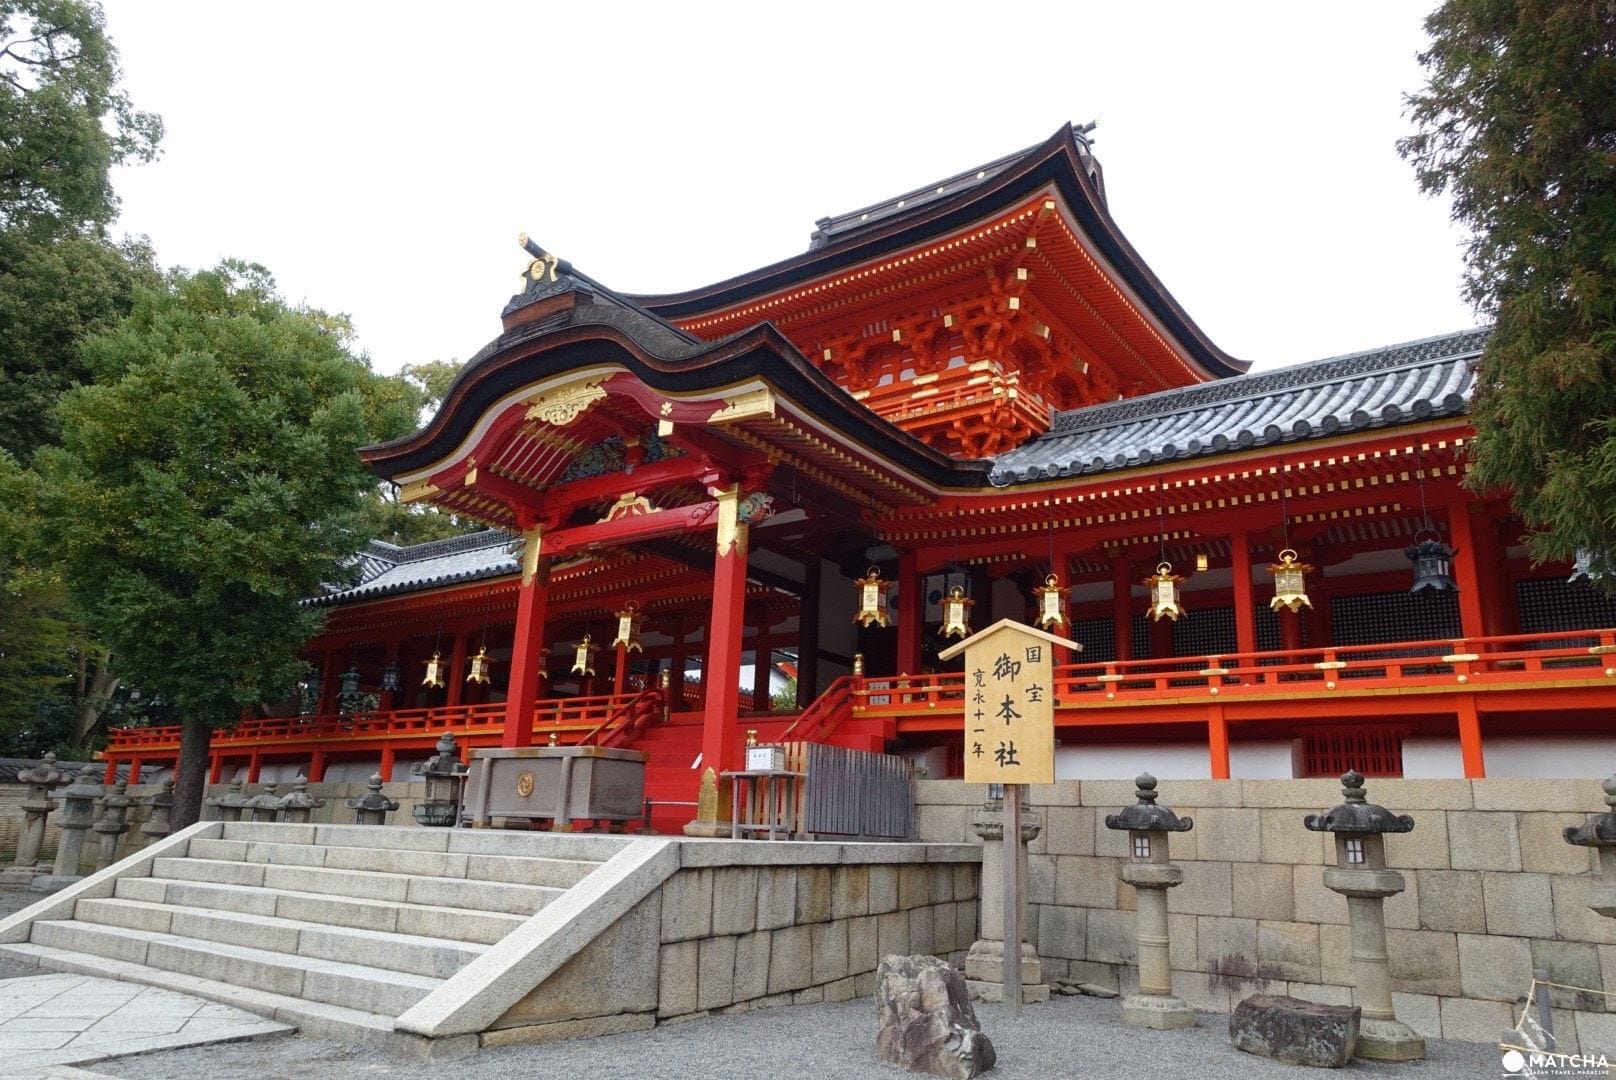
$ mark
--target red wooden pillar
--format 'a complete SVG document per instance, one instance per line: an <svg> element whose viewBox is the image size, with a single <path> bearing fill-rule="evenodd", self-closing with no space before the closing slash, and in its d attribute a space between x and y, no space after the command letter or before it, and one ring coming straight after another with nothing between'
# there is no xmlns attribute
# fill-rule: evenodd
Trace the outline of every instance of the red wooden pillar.
<svg viewBox="0 0 1616 1080"><path fill-rule="evenodd" d="M1131 590L1133 583L1130 565L1126 559L1120 557L1113 559L1113 614L1116 660L1128 660L1134 656L1131 638L1132 616L1131 604L1132 598Z"/></svg>
<svg viewBox="0 0 1616 1080"><path fill-rule="evenodd" d="M1244 529L1230 534L1233 603L1237 651L1241 653L1252 653L1258 650L1255 613L1255 597L1249 534Z"/></svg>
<svg viewBox="0 0 1616 1080"><path fill-rule="evenodd" d="M343 657L340 650L333 648L326 651L321 677L321 685L317 715L333 715L336 711L336 703L340 680L339 668Z"/></svg>
<svg viewBox="0 0 1616 1080"><path fill-rule="evenodd" d="M710 768L720 775L730 766L730 750L738 714L739 679L746 584L748 528L738 520L739 485L717 494L718 503L711 617L708 628L703 673L705 687L702 746L703 769Z"/></svg>
<svg viewBox="0 0 1616 1080"><path fill-rule="evenodd" d="M446 679L446 705L453 706L461 704L466 683L469 630L462 629L455 632L451 653L451 658Z"/></svg>
<svg viewBox="0 0 1616 1080"><path fill-rule="evenodd" d="M381 750L380 763L378 771L384 783L392 781L395 762L395 750L390 746L386 746Z"/></svg>
<svg viewBox="0 0 1616 1080"><path fill-rule="evenodd" d="M1210 774L1212 779L1230 779L1230 759L1228 729L1222 705L1213 705L1208 707L1208 739Z"/></svg>
<svg viewBox="0 0 1616 1080"><path fill-rule="evenodd" d="M1486 774L1479 714L1474 695L1467 694L1456 697L1457 725L1464 775L1468 779L1484 778Z"/></svg>
<svg viewBox="0 0 1616 1080"><path fill-rule="evenodd" d="M628 653L626 644L619 644L614 648L615 663L612 694L621 695L625 693L628 667L627 657Z"/></svg>
<svg viewBox="0 0 1616 1080"><path fill-rule="evenodd" d="M1486 636L1500 636L1515 632L1516 624L1513 617L1513 587L1504 570L1504 551L1499 539L1496 524L1489 516L1486 505L1478 505L1468 509L1468 514L1476 565L1486 571L1480 573L1481 598Z"/></svg>
<svg viewBox="0 0 1616 1080"><path fill-rule="evenodd" d="M251 784L259 784L262 765L262 752L258 750L253 750L250 755L246 783Z"/></svg>
<svg viewBox="0 0 1616 1080"><path fill-rule="evenodd" d="M143 766L143 759L138 756L130 758L127 775L128 783L132 786L139 783L140 772Z"/></svg>
<svg viewBox="0 0 1616 1080"><path fill-rule="evenodd" d="M224 761L222 753L214 750L210 755L210 764L207 784L218 784L221 778Z"/></svg>
<svg viewBox="0 0 1616 1080"><path fill-rule="evenodd" d="M519 594L501 745L505 747L525 747L531 744L535 701L538 697L545 658L545 622L548 594L549 561L541 555L541 534L537 529L526 533L522 579Z"/></svg>
<svg viewBox="0 0 1616 1080"><path fill-rule="evenodd" d="M115 783L118 765L117 759L108 758L103 775L103 785L109 786Z"/></svg>
<svg viewBox="0 0 1616 1080"><path fill-rule="evenodd" d="M1451 504L1448 509L1450 541L1456 552L1453 561L1454 578L1458 587L1461 633L1466 638L1484 637L1487 633L1483 608L1483 594L1477 559L1476 543L1468 510L1463 504Z"/></svg>
<svg viewBox="0 0 1616 1080"><path fill-rule="evenodd" d="M898 564L898 611L897 670L899 674L916 675L921 671L923 612L922 582L918 569L918 560L915 551L900 552Z"/></svg>
<svg viewBox="0 0 1616 1080"><path fill-rule="evenodd" d="M311 783L317 783L323 781L324 772L326 763L326 752L321 750L314 750L311 755L306 775L306 779Z"/></svg>

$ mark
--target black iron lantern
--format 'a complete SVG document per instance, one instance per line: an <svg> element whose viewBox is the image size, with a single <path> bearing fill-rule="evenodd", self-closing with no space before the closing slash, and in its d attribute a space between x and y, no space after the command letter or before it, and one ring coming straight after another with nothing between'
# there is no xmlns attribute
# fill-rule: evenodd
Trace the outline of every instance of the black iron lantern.
<svg viewBox="0 0 1616 1080"><path fill-rule="evenodd" d="M396 660L389 663L383 668L379 688L382 692L397 692L402 690L401 677L402 673L400 664Z"/></svg>
<svg viewBox="0 0 1616 1080"><path fill-rule="evenodd" d="M1415 542L1404 551L1414 565L1414 580L1410 593L1418 593L1426 589L1457 592L1458 588L1452 576L1452 560L1458 552L1441 542L1434 530L1427 528L1416 534Z"/></svg>
<svg viewBox="0 0 1616 1080"><path fill-rule="evenodd" d="M340 675L339 704L341 711L347 713L357 711L362 703L363 694L360 688L361 675L355 664Z"/></svg>

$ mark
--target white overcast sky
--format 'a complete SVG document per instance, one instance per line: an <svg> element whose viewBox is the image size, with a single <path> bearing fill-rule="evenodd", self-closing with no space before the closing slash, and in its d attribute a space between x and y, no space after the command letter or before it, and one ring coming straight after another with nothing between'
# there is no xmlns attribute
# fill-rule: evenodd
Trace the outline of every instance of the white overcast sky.
<svg viewBox="0 0 1616 1080"><path fill-rule="evenodd" d="M1457 330L1477 321L1459 296L1462 233L1449 223L1447 202L1421 196L1393 141L1408 130L1400 95L1420 86L1423 1L1361 0L1357 3L889 3L610 4L601 2L411 3L106 0L107 19L135 102L165 118L164 156L154 165L118 171L123 230L150 235L163 263L199 267L229 255L266 264L290 298L350 314L377 368L472 354L491 338L524 260L513 239L520 230L615 289L655 293L699 286L804 251L814 219L879 200L1045 139L1065 121L1100 121L1095 135L1114 217L1185 310L1228 352L1267 367Z"/></svg>

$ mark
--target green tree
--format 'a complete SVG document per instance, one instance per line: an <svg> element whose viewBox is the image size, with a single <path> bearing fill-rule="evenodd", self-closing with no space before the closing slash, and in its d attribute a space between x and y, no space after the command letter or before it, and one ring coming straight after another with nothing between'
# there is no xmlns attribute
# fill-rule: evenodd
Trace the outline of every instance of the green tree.
<svg viewBox="0 0 1616 1080"><path fill-rule="evenodd" d="M106 36L100 6L80 0L0 0L0 229L109 224L118 206L108 175L112 166L129 161L148 161L154 158L163 129L157 116L136 110L119 85L118 54Z"/></svg>
<svg viewBox="0 0 1616 1080"><path fill-rule="evenodd" d="M484 525L439 510L431 505L400 503L395 485L385 482L377 485L365 508L365 532L400 547L481 530ZM450 386L464 366L456 359L403 366L397 376L390 377L392 386L389 392L413 409L410 422L390 434L378 438L395 438L413 431L418 424L429 419L440 407Z"/></svg>
<svg viewBox="0 0 1616 1080"><path fill-rule="evenodd" d="M1616 5L1606 0L1447 0L1426 21L1431 47L1420 55L1430 81L1407 101L1417 132L1398 144L1426 192L1451 194L1455 219L1470 228L1465 286L1468 299L1495 324L1478 369L1470 484L1480 490L1507 488L1521 516L1532 525L1529 548L1538 560L1589 552L1608 583L1616 566L1616 259Z"/></svg>
<svg viewBox="0 0 1616 1080"><path fill-rule="evenodd" d="M60 399L63 445L40 452L49 539L63 560L73 601L129 679L169 703L182 728L174 820L186 825L199 817L212 728L232 726L244 708L284 697L306 668L297 651L321 626L321 614L297 602L343 576L346 562L365 538L358 530L362 500L373 484L354 451L370 439L364 390L375 376L350 350L345 321L284 303L264 268L227 262L213 271L175 275L165 289L138 291L133 312L117 328L86 343L85 354L96 381L70 390Z"/></svg>

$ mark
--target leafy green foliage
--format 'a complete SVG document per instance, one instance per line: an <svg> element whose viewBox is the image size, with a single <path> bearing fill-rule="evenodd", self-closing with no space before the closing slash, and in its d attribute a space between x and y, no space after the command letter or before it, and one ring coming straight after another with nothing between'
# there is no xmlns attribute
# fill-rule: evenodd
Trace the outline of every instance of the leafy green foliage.
<svg viewBox="0 0 1616 1080"><path fill-rule="evenodd" d="M1479 490L1509 488L1516 509L1534 528L1528 543L1538 559L1568 558L1579 548L1593 553L1595 570L1616 571L1616 256L1616 6L1602 0L1447 0L1426 20L1432 46L1421 57L1430 77L1426 89L1408 98L1417 133L1399 142L1426 192L1452 194L1455 218L1473 230L1467 249L1466 296L1496 324L1478 369L1471 484Z"/></svg>
<svg viewBox="0 0 1616 1080"><path fill-rule="evenodd" d="M358 530L362 500L373 484L354 452L371 438L366 416L387 415L363 395L376 376L349 351L345 321L285 304L264 268L229 262L211 271L175 275L164 290L139 290L132 314L114 329L85 343L85 357L96 381L64 393L60 405L63 445L40 452L51 543L62 560L73 601L132 682L166 701L183 723L176 820L193 820L199 808L209 729L233 724L244 707L285 697L305 668L297 650L321 625L320 615L297 602L343 574L344 563L365 538Z"/></svg>
<svg viewBox="0 0 1616 1080"><path fill-rule="evenodd" d="M118 54L106 37L100 6L78 0L0 0L0 228L110 223L117 211L109 176L111 166L127 161L150 161L155 155L163 131L156 115L137 111L119 86Z"/></svg>
<svg viewBox="0 0 1616 1080"><path fill-rule="evenodd" d="M476 531L484 527L481 523L460 518L429 505L399 503L394 485L384 483L379 485L365 504L364 531L369 535L402 547ZM373 429L379 442L402 437L430 418L441 405L449 387L464 365L450 359L403 366L398 375L380 381L390 383L386 393L393 395L400 406L412 410L407 425Z"/></svg>

